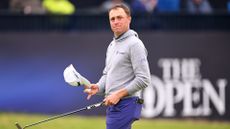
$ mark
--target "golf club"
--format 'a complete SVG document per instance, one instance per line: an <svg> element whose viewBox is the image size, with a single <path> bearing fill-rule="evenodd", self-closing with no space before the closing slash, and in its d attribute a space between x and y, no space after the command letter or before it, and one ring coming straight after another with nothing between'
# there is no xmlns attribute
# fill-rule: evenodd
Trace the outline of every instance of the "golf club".
<svg viewBox="0 0 230 129"><path fill-rule="evenodd" d="M102 106L104 103L105 102L101 102L91 105L88 106L80 109L78 109L74 111L69 112L54 116L40 121L27 125L23 126L25 127L20 126L18 122L15 123L15 124L17 128L18 129L23 129L33 126L43 123L53 120L59 118L73 114L81 111L88 110Z"/></svg>

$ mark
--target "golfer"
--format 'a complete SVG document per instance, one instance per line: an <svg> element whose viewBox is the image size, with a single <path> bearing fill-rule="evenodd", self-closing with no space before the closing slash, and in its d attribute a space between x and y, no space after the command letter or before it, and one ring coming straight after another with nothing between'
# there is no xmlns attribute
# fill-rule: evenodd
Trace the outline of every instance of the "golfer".
<svg viewBox="0 0 230 129"><path fill-rule="evenodd" d="M101 94L105 95L104 102L106 106L108 106L106 113L106 129L131 129L131 126L134 121L139 119L142 107L143 100L139 98L139 92L150 84L150 72L148 63L147 58L147 50L135 31L130 29L131 18L130 9L124 5L116 5L108 11L110 24L112 30L114 34L114 38L107 48L106 59L105 67L103 71L103 74L98 83L85 86L85 88L89 88L92 90L84 90L88 95L88 99L93 95L97 94Z"/></svg>

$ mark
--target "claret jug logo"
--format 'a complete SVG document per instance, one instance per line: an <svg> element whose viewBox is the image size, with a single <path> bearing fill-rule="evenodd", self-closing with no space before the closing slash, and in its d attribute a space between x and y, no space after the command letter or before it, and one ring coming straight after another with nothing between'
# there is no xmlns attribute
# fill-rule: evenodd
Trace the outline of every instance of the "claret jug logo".
<svg viewBox="0 0 230 129"><path fill-rule="evenodd" d="M227 84L227 80L223 78L219 78L215 80L212 80L213 82L207 78L202 78L200 71L201 62L198 58L180 59L163 58L159 60L158 64L162 71L162 78L152 74L151 86L147 87L143 92L143 97L145 101L144 107L142 113L143 117L151 118L156 117L160 115L164 117L172 117L176 116L187 117L200 117L211 116L214 112L221 116L225 114L226 110L225 91ZM208 64L204 64L203 67Z"/></svg>

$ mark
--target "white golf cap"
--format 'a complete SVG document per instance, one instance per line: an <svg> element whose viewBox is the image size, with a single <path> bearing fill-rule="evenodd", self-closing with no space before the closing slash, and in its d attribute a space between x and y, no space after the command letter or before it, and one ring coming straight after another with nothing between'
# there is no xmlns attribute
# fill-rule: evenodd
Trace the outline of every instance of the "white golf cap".
<svg viewBox="0 0 230 129"><path fill-rule="evenodd" d="M85 78L79 74L73 66L71 63L68 67L67 66L63 73L64 78L65 82L66 82L72 86L76 86L85 85L89 86L90 84L90 82Z"/></svg>

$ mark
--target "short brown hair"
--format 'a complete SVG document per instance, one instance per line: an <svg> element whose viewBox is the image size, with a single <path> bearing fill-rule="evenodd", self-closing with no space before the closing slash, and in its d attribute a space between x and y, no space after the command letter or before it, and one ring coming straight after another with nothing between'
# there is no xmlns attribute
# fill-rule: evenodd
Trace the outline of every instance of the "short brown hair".
<svg viewBox="0 0 230 129"><path fill-rule="evenodd" d="M119 8L122 8L124 10L127 15L127 16L131 16L131 12L128 6L127 6L123 4L117 4L108 10L108 14L109 14L111 10Z"/></svg>

